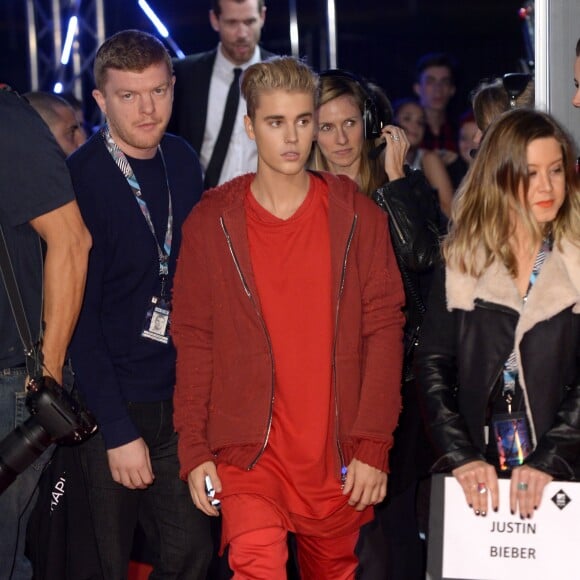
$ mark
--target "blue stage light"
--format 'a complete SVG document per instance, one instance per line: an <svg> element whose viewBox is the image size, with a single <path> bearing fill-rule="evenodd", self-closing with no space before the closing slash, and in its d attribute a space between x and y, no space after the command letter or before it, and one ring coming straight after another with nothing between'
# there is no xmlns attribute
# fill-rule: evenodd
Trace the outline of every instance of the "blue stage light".
<svg viewBox="0 0 580 580"><path fill-rule="evenodd" d="M153 24L159 33L167 42L180 59L185 58L185 54L183 52L171 37L167 28L162 22L145 0L138 0L138 4L143 11Z"/></svg>
<svg viewBox="0 0 580 580"><path fill-rule="evenodd" d="M156 28L160 35L164 38L169 38L169 32L168 30L145 0L139 0L138 3L141 8Z"/></svg>
<svg viewBox="0 0 580 580"><path fill-rule="evenodd" d="M66 37L60 61L62 65L67 65L69 61L73 42L77 31L78 23L78 16L72 16L69 20Z"/></svg>

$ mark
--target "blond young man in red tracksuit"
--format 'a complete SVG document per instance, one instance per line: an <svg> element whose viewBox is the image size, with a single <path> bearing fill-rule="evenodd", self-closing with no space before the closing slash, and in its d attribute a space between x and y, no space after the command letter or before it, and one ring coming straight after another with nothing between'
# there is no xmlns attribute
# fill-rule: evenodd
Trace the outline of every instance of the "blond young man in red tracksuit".
<svg viewBox="0 0 580 580"><path fill-rule="evenodd" d="M188 480L194 504L207 515L219 515L205 494L208 475L222 504L222 548L229 544L229 561L235 578L285 579L287 531L296 533L299 566L303 579L353 579L357 564L354 550L360 527L373 518L372 507L386 495L388 453L400 408L400 378L402 362L403 289L391 246L385 215L346 177L310 172L305 169L315 132L318 78L304 63L290 57L281 57L251 66L243 75L241 90L247 102L246 132L256 142L259 159L257 173L243 176L207 192L186 221L174 287L173 336L178 351L175 417L182 477Z"/></svg>

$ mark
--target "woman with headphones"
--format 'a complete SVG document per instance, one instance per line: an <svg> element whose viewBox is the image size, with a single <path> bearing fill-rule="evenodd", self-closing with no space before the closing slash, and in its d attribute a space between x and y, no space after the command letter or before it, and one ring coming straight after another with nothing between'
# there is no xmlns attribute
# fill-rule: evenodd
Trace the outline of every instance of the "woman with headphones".
<svg viewBox="0 0 580 580"><path fill-rule="evenodd" d="M320 75L321 92L318 113L318 133L312 154L311 168L349 176L359 185L360 190L372 199L389 214L391 237L406 292L405 364L402 386L403 407L390 456L390 469L387 500L375 509L375 522L369 527L362 529L359 545L360 579L382 578L408 580L424 578L423 546L420 540L416 514L416 499L419 480L427 478L430 459L416 400L416 391L412 371L413 353L424 311L432 273L439 256L438 242L444 220L438 206L436 193L430 186L421 171L411 170L404 162L410 145L404 130L390 123L392 115L388 99L352 74L342 70L329 70Z"/></svg>
<svg viewBox="0 0 580 580"><path fill-rule="evenodd" d="M409 144L404 131L397 127L389 124L392 113L378 108L376 101L368 86L352 74L341 70L330 70L320 74L321 92L320 96L318 134L313 150L312 163L313 168L350 176L358 184L361 191L369 196L387 181L392 181L405 177L403 165ZM375 145L376 138L392 140L388 155L383 159Z"/></svg>

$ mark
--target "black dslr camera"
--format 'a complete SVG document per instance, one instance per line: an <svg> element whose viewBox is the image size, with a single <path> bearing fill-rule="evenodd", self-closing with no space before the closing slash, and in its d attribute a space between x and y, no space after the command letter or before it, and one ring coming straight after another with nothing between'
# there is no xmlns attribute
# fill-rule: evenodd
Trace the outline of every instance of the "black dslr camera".
<svg viewBox="0 0 580 580"><path fill-rule="evenodd" d="M97 427L94 417L85 409L51 377L44 376L29 383L26 404L31 416L0 442L0 495L15 480L17 476L39 457L52 443L69 444L81 442L94 433Z"/></svg>

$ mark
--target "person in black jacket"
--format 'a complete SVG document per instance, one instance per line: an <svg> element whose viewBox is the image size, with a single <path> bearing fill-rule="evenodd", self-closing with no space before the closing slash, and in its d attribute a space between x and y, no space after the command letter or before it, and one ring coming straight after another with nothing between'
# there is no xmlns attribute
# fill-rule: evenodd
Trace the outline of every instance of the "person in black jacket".
<svg viewBox="0 0 580 580"><path fill-rule="evenodd" d="M206 177L205 188L220 184L239 175L256 170L257 154L255 145L246 135L243 122L246 106L242 97L237 103L233 127L227 131L225 157L213 162L213 175L208 182L207 171L214 153L225 115L227 98L232 83L236 82L236 70L243 70L274 55L259 46L261 31L265 23L266 9L264 0L211 0L210 25L219 34L220 42L214 50L190 55L183 59L174 61L174 72L176 79L172 117L168 126L168 132L176 134L187 140L198 154Z"/></svg>
<svg viewBox="0 0 580 580"><path fill-rule="evenodd" d="M467 503L479 516L499 507L498 475L511 478L509 503L511 511L529 518L540 505L545 485L553 479L577 479L580 475L580 188L574 169L574 149L570 139L554 119L545 113L522 109L503 114L490 128L454 205L450 233L443 246L445 266L434 281L416 358L416 372L427 426L437 457L432 470L453 473L463 489Z"/></svg>
<svg viewBox="0 0 580 580"><path fill-rule="evenodd" d="M429 448L424 434L417 402L411 362L429 291L432 275L439 257L439 238L445 220L439 209L436 195L421 170L413 170L404 164L409 145L405 130L391 124L392 112L389 101L381 90L346 71L332 70L321 73L321 92L318 123L318 136L312 154L312 167L347 175L358 183L360 189L375 201L389 216L389 228L398 265L401 272L406 296L405 355L402 389L403 406L391 451L387 500L375 508L375 521L362 529L358 548L360 564L359 575L361 579L383 578L407 580L424 578L424 548L419 536L420 526L416 512L416 500L419 481L427 477L430 461Z"/></svg>

